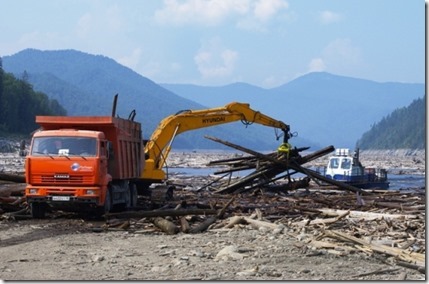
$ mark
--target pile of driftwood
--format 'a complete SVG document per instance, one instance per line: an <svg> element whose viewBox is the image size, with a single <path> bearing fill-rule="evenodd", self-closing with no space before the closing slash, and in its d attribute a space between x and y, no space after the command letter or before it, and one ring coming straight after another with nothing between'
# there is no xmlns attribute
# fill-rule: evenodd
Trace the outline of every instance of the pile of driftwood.
<svg viewBox="0 0 429 284"><path fill-rule="evenodd" d="M27 214L27 205L25 201L24 195L25 185L25 177L21 175L4 173L0 173L0 217L7 219L11 215ZM3 213L7 213L4 216Z"/></svg>
<svg viewBox="0 0 429 284"><path fill-rule="evenodd" d="M214 138L208 138L249 154L251 156L210 162L211 165L227 165L229 169L218 172L223 175L242 169L254 170L249 175L232 181L226 177L216 179L194 191L177 188L173 199L154 210L149 210L140 203L137 210L118 213L110 213L105 216L105 224L92 230L96 232L124 230L136 233L150 233L161 232L167 234L187 233L193 234L215 229L245 228L272 230L277 233L285 233L297 239L296 246L305 251L343 255L358 252L365 254L381 254L389 256L399 265L409 267L425 273L425 191L365 190L341 183L329 180L302 165L332 151L332 146L303 157L298 154L304 149L296 149L287 157L275 153L263 154ZM2 175L0 187L0 219L10 219L29 218L28 207L23 196L25 184L22 176ZM317 184L321 181L331 184L330 190L323 187L309 187L308 183L311 178ZM297 181L292 180L292 175L297 172L305 174L307 178ZM279 183L279 179L284 179L285 183Z"/></svg>
<svg viewBox="0 0 429 284"><path fill-rule="evenodd" d="M288 195L268 194L252 195L235 194L229 195L204 192L177 192L176 198L161 208L150 211L138 211L107 214L105 226L95 229L99 231L122 230L145 234L157 232L168 234L186 233L190 234L201 233L208 230L240 228L244 229L271 230L275 233L283 233L297 239L295 245L303 251L312 254L328 253L343 256L353 253L362 253L367 255L380 254L390 257L397 264L425 273L425 192L376 191L364 191L369 194L357 197L356 193L346 191L310 189L291 190Z"/></svg>
<svg viewBox="0 0 429 284"><path fill-rule="evenodd" d="M299 149L286 158L275 153L264 155L231 143L214 138L208 138L250 154L250 156L210 162L210 165L228 165L229 169L220 171L217 174L226 174L239 170L255 170L248 175L232 181L224 176L214 180L194 192L186 191L176 191L176 199L162 208L149 212L131 212L115 214L109 214L108 219L120 224L117 218L136 221L128 229L144 232L151 231L155 228L167 234L188 233L198 233L214 229L228 229L237 227L272 230L277 233L286 233L299 241L295 244L303 250L310 250L311 254L324 253L343 255L359 252L366 254L382 254L392 258L396 263L425 273L425 193L381 190L364 190L345 184L329 180L315 172L304 168L301 165L334 150L332 146L304 157L299 156ZM323 188L308 188L309 179L314 180L316 184L320 181L333 185L335 190ZM303 184L291 181L291 175L298 172L308 175ZM289 181L278 186L272 191L273 184L281 178ZM142 220L151 223L154 227L143 225ZM112 229L112 224L107 224L106 229Z"/></svg>

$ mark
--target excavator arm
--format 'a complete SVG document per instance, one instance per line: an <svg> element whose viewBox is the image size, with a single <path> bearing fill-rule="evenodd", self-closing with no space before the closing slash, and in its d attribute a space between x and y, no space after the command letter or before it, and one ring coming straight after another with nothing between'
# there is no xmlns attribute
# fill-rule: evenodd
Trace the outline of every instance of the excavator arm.
<svg viewBox="0 0 429 284"><path fill-rule="evenodd" d="M183 111L174 115L169 116L162 120L148 141L145 146L145 156L146 160L144 169L142 173L142 178L149 182L162 182L165 178L165 173L162 169L170 151L172 143L177 135L186 131L219 125L237 121L241 121L246 124L256 123L282 130L284 134L283 142L287 142L290 137L290 126L280 121L272 118L250 108L250 104L233 102L222 107L199 110L193 110Z"/></svg>

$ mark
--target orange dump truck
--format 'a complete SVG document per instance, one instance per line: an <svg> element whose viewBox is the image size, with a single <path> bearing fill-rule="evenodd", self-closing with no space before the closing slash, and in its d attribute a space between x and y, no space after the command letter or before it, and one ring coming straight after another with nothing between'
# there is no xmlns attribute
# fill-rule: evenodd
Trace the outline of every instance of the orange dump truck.
<svg viewBox="0 0 429 284"><path fill-rule="evenodd" d="M102 214L109 211L114 207L130 208L136 205L138 195L135 181L138 179L144 167L144 150L141 127L140 123L127 119L118 118L113 116L37 116L36 121L42 128L33 134L29 155L27 155L25 167L27 184L25 193L33 218L43 218L49 207L74 211L90 210Z"/></svg>

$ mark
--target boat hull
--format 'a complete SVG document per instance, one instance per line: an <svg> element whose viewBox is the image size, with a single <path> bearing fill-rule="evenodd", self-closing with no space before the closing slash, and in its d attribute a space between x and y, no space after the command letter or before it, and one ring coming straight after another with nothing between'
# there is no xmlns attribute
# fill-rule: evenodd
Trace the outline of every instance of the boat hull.
<svg viewBox="0 0 429 284"><path fill-rule="evenodd" d="M389 182L386 180L381 180L375 175L370 174L368 175L353 176L339 175L334 175L333 178L330 174L325 176L336 181L342 182L359 188L366 189L377 188L384 189L388 189L389 187Z"/></svg>

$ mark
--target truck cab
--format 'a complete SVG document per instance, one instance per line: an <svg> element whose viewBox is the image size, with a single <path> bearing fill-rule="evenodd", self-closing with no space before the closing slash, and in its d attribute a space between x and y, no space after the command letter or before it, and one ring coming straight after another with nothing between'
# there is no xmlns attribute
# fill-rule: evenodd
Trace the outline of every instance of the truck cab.
<svg viewBox="0 0 429 284"><path fill-rule="evenodd" d="M29 153L26 158L25 168L27 184L25 194L34 218L43 218L48 208L79 212L95 212L101 214L111 211L113 207L125 209L134 207L137 202L137 189L134 181L138 177L144 162L142 154L143 149L141 135L140 124L136 122L112 117L55 117L39 116L35 119L43 128L33 134Z"/></svg>

